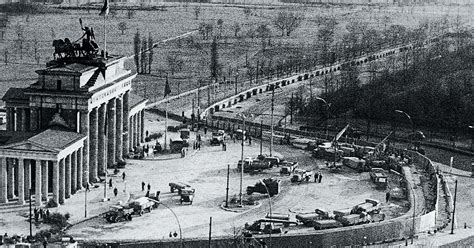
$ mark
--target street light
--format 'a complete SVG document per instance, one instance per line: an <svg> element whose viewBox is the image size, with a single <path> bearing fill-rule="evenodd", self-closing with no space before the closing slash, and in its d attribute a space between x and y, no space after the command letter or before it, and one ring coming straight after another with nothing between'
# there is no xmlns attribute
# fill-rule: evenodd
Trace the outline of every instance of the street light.
<svg viewBox="0 0 474 248"><path fill-rule="evenodd" d="M174 211L170 208L161 202L160 202L158 206L162 205L163 206L169 210L170 210L173 215L175 218L177 222L179 228L179 232L180 238L181 247L185 247L184 246L182 235L182 231L180 223L178 218Z"/></svg>
<svg viewBox="0 0 474 248"><path fill-rule="evenodd" d="M413 138L415 132L414 129L414 124L412 119L410 115L405 112L401 110L395 110L395 112L402 114L404 114L409 120L411 124L412 133L410 137L411 142L413 143ZM415 144L411 144L413 145Z"/></svg>
<svg viewBox="0 0 474 248"><path fill-rule="evenodd" d="M413 205L413 209L412 232L411 243L412 245L414 241L415 231L415 226L416 210L415 212L416 206L416 198L414 189L410 183L408 181L406 177L404 178L407 184L412 192L413 198L413 202L412 207Z"/></svg>
<svg viewBox="0 0 474 248"><path fill-rule="evenodd" d="M327 115L325 123L326 135L326 139L328 139L329 138L328 129L329 110L329 108L331 104L332 103L326 103L328 102L324 99L320 97L316 97L315 99L319 100L323 102L324 102L324 103L326 107L326 113Z"/></svg>
<svg viewBox="0 0 474 248"><path fill-rule="evenodd" d="M272 208L271 208L272 206L270 193L267 187L267 186L262 179L258 179L265 188L268 194L269 202L269 212L271 218L272 216ZM272 241L271 236L272 232L270 229L269 236L269 244L270 242L269 247L271 248L272 246Z"/></svg>
<svg viewBox="0 0 474 248"><path fill-rule="evenodd" d="M243 182L244 164L244 141L246 136L245 129L245 119L247 118L244 114L240 113L238 113L237 116L243 119L243 124L242 135L243 133L241 144L241 167L240 186L240 193L239 191L240 206L243 206L242 192L243 190Z"/></svg>

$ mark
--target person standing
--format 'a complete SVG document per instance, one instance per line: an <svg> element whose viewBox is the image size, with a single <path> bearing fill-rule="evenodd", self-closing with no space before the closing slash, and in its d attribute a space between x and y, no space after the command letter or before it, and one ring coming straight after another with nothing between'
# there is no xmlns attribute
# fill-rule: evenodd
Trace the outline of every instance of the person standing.
<svg viewBox="0 0 474 248"><path fill-rule="evenodd" d="M252 142L251 136L248 137L249 145L250 147L251 144L251 140Z"/></svg>
<svg viewBox="0 0 474 248"><path fill-rule="evenodd" d="M113 191L114 192L114 196L117 197L118 193L118 189L115 187Z"/></svg>
<svg viewBox="0 0 474 248"><path fill-rule="evenodd" d="M142 191L144 191L145 187L145 182L142 181L142 185L141 183L142 187Z"/></svg>
<svg viewBox="0 0 474 248"><path fill-rule="evenodd" d="M320 173L318 183L321 183L322 179L323 175L322 177L322 173L321 175Z"/></svg>
<svg viewBox="0 0 474 248"><path fill-rule="evenodd" d="M113 186L113 182L111 177L109 180L109 188L112 188Z"/></svg>
<svg viewBox="0 0 474 248"><path fill-rule="evenodd" d="M151 188L151 187L150 183L148 183L147 188L149 192Z"/></svg>
<svg viewBox="0 0 474 248"><path fill-rule="evenodd" d="M390 192L387 192L386 195L386 201L387 203L390 199Z"/></svg>
<svg viewBox="0 0 474 248"><path fill-rule="evenodd" d="M125 171L124 173L123 171L122 176L123 181L125 181L126 175Z"/></svg>

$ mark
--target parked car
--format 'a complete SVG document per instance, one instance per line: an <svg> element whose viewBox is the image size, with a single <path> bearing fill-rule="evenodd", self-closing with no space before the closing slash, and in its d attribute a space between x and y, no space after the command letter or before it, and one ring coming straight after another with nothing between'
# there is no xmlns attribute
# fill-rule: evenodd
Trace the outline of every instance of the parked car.
<svg viewBox="0 0 474 248"><path fill-rule="evenodd" d="M246 131L244 131L240 129L239 129L235 131L235 136L237 140L243 140L241 139L246 140L247 138L247 136Z"/></svg>
<svg viewBox="0 0 474 248"><path fill-rule="evenodd" d="M360 213L362 214L352 214L344 216L338 219L342 224L343 226L347 226L363 224L368 223L372 221L371 216L365 213Z"/></svg>
<svg viewBox="0 0 474 248"><path fill-rule="evenodd" d="M182 149L182 148L189 147L189 143L187 141L180 138L179 139L175 139L170 141L170 151L173 153L180 153Z"/></svg>

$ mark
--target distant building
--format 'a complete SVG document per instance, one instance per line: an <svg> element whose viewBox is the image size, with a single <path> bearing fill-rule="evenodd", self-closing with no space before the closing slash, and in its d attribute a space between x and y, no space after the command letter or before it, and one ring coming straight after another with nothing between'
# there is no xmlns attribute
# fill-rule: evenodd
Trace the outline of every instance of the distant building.
<svg viewBox="0 0 474 248"><path fill-rule="evenodd" d="M144 140L144 108L147 101L131 93L131 84L136 75L124 68L125 57L115 56L101 57L93 54L81 57L67 57L49 62L46 68L37 70L38 80L26 88L10 88L3 97L5 103L7 126L6 131L0 131L0 203L15 201L23 205L29 188L34 192L36 205L40 206L51 197L56 203L63 204L71 195L91 182L98 182L99 175L105 173L105 167L111 168L128 153L132 147L139 146Z"/></svg>

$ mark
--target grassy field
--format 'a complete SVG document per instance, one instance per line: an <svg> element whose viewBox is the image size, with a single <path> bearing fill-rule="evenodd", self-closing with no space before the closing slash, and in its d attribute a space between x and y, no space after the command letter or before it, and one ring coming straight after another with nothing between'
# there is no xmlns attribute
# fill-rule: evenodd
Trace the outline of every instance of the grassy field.
<svg viewBox="0 0 474 248"><path fill-rule="evenodd" d="M434 6L388 7L381 9L370 9L366 7L305 7L298 10L305 18L300 28L289 36L280 37L280 32L273 27L272 20L278 8L264 8L252 9L250 16L243 13L244 8L202 5L198 21L194 17L193 6L187 8L174 6L169 7L164 11L136 11L135 16L129 20L126 11L117 11L117 17L109 16L106 23L107 35L107 50L112 54L133 55L133 35L138 30L143 38L151 34L155 42L197 29L201 22L214 23L214 34L220 33L222 37L219 42L219 60L222 70L222 76L234 78L237 73L239 81L248 76L244 67L246 56L251 65L255 66L257 60L276 61L284 59L287 54L281 54L295 47L303 49L298 53L311 52L318 49L315 45L318 28L318 20L322 17L335 16L339 23L335 37L336 42L346 32L345 27L347 23L357 20L377 29L381 29L392 24L398 24L409 27L417 26L419 21L432 18L439 18L445 15L456 16L454 15L468 16L469 10L456 7ZM0 77L0 94L4 94L9 87L24 87L32 83L36 77L35 70L44 67L45 62L51 60L53 51L52 40L69 37L73 41L82 35L78 19L82 18L85 26L93 26L99 47L103 45L103 20L95 10L64 10L63 13L11 17L5 35L5 39L0 43L2 75ZM210 39L205 40L198 34L189 38L160 45L156 48L151 75L140 75L135 82L134 87L139 94L152 100L162 98L165 73L170 71L165 58L171 54L176 54L185 62L182 70L170 76L172 95L197 87L199 79L209 83ZM249 30L255 29L262 24L267 24L272 33L270 45L262 56L260 39L246 36ZM19 28L23 30L24 42L24 52L21 58L16 40ZM119 22L126 22L129 29L122 35L118 27ZM238 37L234 36L233 26L237 23L242 27ZM38 65L34 58L35 45L40 59ZM131 59L127 66L134 71L134 63ZM5 65L5 51L8 51L8 65ZM219 19L223 22L221 30L216 23Z"/></svg>

